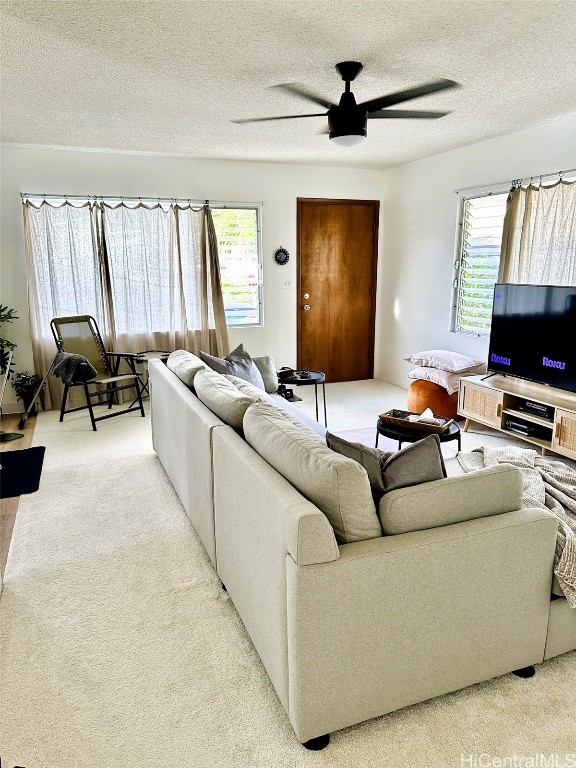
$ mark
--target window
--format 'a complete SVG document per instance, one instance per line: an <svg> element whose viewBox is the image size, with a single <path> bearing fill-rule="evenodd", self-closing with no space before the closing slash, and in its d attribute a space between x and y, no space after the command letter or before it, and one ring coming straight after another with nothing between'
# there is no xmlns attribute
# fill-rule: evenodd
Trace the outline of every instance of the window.
<svg viewBox="0 0 576 768"><path fill-rule="evenodd" d="M454 331L486 336L490 333L494 284L497 282L504 218L508 193L501 193L466 199L462 199L461 232L454 284Z"/></svg>
<svg viewBox="0 0 576 768"><path fill-rule="evenodd" d="M217 236L223 295L227 326L262 324L261 266L259 228L259 210L255 208L212 208L212 214Z"/></svg>
<svg viewBox="0 0 576 768"><path fill-rule="evenodd" d="M172 261L176 258L176 226L171 211L173 200L149 200L137 200L147 205L140 207L134 198L122 206L123 198L100 198L91 205L106 206L105 233L115 311L116 333L130 335L147 331L153 332L174 330L173 306L179 299L179 287L170 279L178 272ZM262 270L260 224L260 207L248 205L244 207L212 207L211 212L216 232L226 321L228 326L261 325L263 320L262 303ZM70 198L71 206L64 205L68 199L51 196L50 210L53 222L62 220L61 226L50 235L54 238L72 238L76 244L76 250L69 248L66 242L55 242L50 252L55 262L54 271L38 277L49 285L54 273L63 276L68 268L85 271L86 267L69 264L68 253L83 253L98 275L95 231L90 208L82 198ZM195 214L182 209L179 216L178 235L181 247L188 254L196 252L200 246L190 219ZM187 317L191 328L200 327L198 286L188 275L183 274ZM78 279L71 277L66 281L56 280L51 293L70 288L72 297L79 295ZM86 308L102 322L102 311L96 311L94 303L81 294L81 306ZM65 308L64 314L79 312L76 299L70 301L58 300L57 306ZM36 209L42 206L43 197L26 196ZM39 272L48 262L47 257L40 260ZM31 219L31 226L39 227L35 219ZM129 285L124 278L126 274L130 275Z"/></svg>

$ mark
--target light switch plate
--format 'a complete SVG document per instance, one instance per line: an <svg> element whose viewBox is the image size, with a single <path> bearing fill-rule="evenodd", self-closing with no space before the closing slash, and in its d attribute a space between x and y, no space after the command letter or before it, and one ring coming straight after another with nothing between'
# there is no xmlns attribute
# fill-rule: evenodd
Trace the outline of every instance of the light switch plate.
<svg viewBox="0 0 576 768"><path fill-rule="evenodd" d="M288 277L284 277L286 278L282 278L282 285L283 289L292 289L293 287L293 279Z"/></svg>

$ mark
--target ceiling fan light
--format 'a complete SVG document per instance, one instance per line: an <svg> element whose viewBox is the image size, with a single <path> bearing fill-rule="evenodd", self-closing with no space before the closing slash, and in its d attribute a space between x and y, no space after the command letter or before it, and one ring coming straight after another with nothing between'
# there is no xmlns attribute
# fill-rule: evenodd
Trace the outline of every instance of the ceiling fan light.
<svg viewBox="0 0 576 768"><path fill-rule="evenodd" d="M343 134L345 135L330 136L330 141L334 144L345 147L349 147L357 145L361 143L366 139L366 135L358 134Z"/></svg>

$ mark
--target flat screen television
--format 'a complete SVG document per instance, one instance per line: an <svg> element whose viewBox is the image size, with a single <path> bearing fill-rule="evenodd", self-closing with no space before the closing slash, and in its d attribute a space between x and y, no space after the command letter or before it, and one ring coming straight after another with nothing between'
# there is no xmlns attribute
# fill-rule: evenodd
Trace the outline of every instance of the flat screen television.
<svg viewBox="0 0 576 768"><path fill-rule="evenodd" d="M509 284L495 284L492 322L489 347L488 370L493 373L497 372L576 392L576 286L556 286Z"/></svg>

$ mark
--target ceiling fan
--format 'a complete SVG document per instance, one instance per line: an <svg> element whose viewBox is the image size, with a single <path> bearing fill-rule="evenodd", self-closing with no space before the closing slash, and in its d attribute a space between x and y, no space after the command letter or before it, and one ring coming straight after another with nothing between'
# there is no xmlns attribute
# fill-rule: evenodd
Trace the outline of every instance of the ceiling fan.
<svg viewBox="0 0 576 768"><path fill-rule="evenodd" d="M405 119L409 118L428 119L436 119L451 113L442 111L388 109L392 106L439 91L455 88L459 86L457 82L447 79L441 79L370 100L358 104L350 88L350 84L363 69L363 64L353 61L347 61L336 64L335 68L345 83L345 89L337 105L296 83L281 84L273 87L299 96L310 102L325 108L327 112L298 115L289 115L233 120L234 123L248 123L324 116L328 116L328 128L320 132L329 135L329 139L342 146L350 146L360 143L367 135L367 119Z"/></svg>

